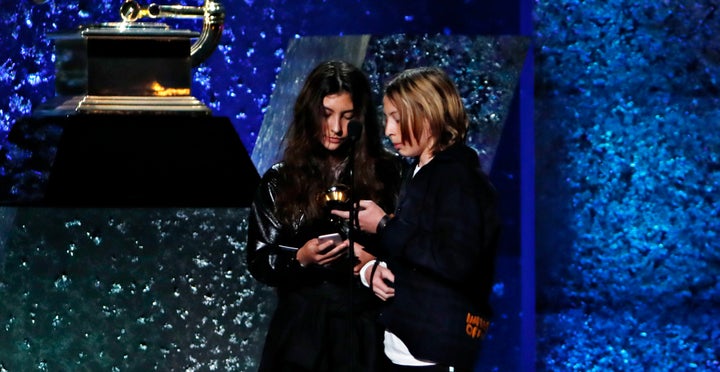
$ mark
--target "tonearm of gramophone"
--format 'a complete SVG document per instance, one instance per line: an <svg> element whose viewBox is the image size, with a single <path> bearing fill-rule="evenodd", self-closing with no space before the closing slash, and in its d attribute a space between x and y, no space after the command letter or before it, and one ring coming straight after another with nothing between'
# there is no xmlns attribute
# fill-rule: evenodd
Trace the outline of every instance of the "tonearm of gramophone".
<svg viewBox="0 0 720 372"><path fill-rule="evenodd" d="M225 13L224 8L220 2L215 0L206 0L202 6L168 5L160 5L153 3L145 7L141 6L136 0L126 0L122 5L119 11L124 22L134 22L143 18L203 18L203 28L199 37L193 44L191 48L190 54L192 66L195 67L205 60L215 49L219 43L224 25Z"/></svg>

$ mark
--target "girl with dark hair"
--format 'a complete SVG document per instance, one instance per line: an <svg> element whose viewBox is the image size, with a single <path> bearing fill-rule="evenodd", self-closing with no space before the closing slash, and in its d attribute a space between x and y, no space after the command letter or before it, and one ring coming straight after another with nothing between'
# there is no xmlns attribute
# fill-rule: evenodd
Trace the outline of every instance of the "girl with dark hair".
<svg viewBox="0 0 720 372"><path fill-rule="evenodd" d="M378 371L384 359L382 352L382 329L376 321L377 310L381 302L362 286L358 277L360 267L375 258L370 249L377 243L375 235L359 232L353 235L353 254L349 255L349 227L330 213L330 208L347 203L347 199L335 200L334 196L352 193L355 200L369 199L386 208L393 208L399 188L401 163L399 157L386 150L382 144L378 116L373 106L370 85L364 73L353 65L340 61L329 61L319 65L308 75L295 103L292 122L286 134L283 159L264 174L251 210L248 235L247 259L250 272L257 280L277 288L278 304L269 327L259 371ZM353 143L348 138L348 126L351 121L362 123L362 131ZM323 241L318 237L333 233L339 233L341 242Z"/></svg>

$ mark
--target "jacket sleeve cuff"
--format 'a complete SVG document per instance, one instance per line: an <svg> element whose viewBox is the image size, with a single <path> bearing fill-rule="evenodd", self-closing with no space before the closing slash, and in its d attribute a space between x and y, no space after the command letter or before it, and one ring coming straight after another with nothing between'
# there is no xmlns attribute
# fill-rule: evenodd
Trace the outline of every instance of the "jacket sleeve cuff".
<svg viewBox="0 0 720 372"><path fill-rule="evenodd" d="M386 227L391 218L390 216L386 214L380 220L376 228L376 234L381 234Z"/></svg>

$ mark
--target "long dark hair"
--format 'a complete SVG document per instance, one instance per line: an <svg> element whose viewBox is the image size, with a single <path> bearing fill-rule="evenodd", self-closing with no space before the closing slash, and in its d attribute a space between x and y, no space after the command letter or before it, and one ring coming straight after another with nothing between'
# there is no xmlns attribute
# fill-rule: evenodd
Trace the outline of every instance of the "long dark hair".
<svg viewBox="0 0 720 372"><path fill-rule="evenodd" d="M351 191L359 198L377 200L384 186L376 175L376 160L388 156L381 142L378 118L372 99L371 87L365 74L352 64L342 61L328 61L316 66L307 77L295 103L292 121L285 137L285 148L282 160L284 164L279 186L281 191L277 196L278 211L280 219L292 225L303 214L310 219L318 217L323 213L322 204L318 197L329 187L341 181L333 169L336 164L347 163L349 146L347 142L335 151L330 152L322 145L321 138L323 115L323 100L326 96L346 92L351 95L353 104L353 119L363 123L362 134L355 144L354 171L355 187Z"/></svg>

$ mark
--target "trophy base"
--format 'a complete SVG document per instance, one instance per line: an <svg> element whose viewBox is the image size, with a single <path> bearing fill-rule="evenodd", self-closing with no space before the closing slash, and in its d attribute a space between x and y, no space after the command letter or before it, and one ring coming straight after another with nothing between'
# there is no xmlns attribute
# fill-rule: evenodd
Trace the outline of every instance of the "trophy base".
<svg viewBox="0 0 720 372"><path fill-rule="evenodd" d="M57 97L49 102L40 106L33 112L33 116L63 116L79 114L164 114L211 115L211 110L195 97L189 96L164 97L142 96L107 96L88 95L84 96Z"/></svg>

